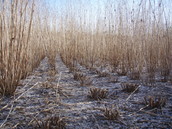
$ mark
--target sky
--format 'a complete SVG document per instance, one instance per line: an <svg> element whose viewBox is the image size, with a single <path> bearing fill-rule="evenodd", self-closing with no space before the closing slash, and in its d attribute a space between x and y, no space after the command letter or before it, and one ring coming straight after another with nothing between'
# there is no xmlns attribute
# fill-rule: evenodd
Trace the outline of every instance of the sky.
<svg viewBox="0 0 172 129"><path fill-rule="evenodd" d="M77 17L81 16L82 18L85 17L89 22L90 20L90 24L96 24L96 23L101 16L102 20L105 16L105 8L111 8L109 4L108 7L107 7L107 3L109 3L109 2L113 4L112 6L116 7L118 9L119 7L121 8L126 8L124 7L125 3L132 11L132 7L139 7L139 5L141 1L144 2L146 1L148 4L150 1L153 7L154 2L156 3L163 2L165 13L166 11L166 17L170 23L171 21L172 23L172 0L45 0L46 6L50 8L51 11L56 13L60 15L58 16L62 16L67 10L70 15L72 16L74 15ZM122 4L119 6L118 5L119 2ZM133 1L136 4L134 5L133 6ZM156 4L158 8L158 6L160 5ZM138 12L137 8L134 10L137 10ZM84 16L81 14L85 14ZM122 1L124 2L121 2Z"/></svg>
<svg viewBox="0 0 172 129"><path fill-rule="evenodd" d="M75 4L79 3L78 2L78 1L82 3L84 3L85 6L90 6L90 5L95 7L98 6L102 5L103 7L103 4L108 2L109 1L113 1L114 3L116 2L123 1L121 0L45 0L47 4L48 4L52 7L59 6L64 7L68 4L70 3ZM167 8L172 8L172 0L147 0L145 1L158 2L162 1L165 5ZM123 0L124 1L128 3L131 3L132 5L133 1L136 3L138 2L141 3L139 2L144 0Z"/></svg>
<svg viewBox="0 0 172 129"><path fill-rule="evenodd" d="M138 3L135 5L138 5L141 1L145 1L149 2L150 1L153 5L154 1L155 3L159 3L160 1L163 2L164 6L165 9L169 11L169 9L172 15L172 0L44 0L45 1L47 6L48 6L53 9L51 10L56 10L58 8L59 10L58 11L65 9L69 4L71 4L77 8L79 9L81 4L82 4L82 10L83 8L88 9L89 12L90 10L92 14L97 13L96 11L101 8L103 9L109 1L110 2L116 4L121 1L125 1L123 3L125 4L126 3L131 6L132 6L133 2L134 1L134 3ZM92 11L91 9L92 7Z"/></svg>

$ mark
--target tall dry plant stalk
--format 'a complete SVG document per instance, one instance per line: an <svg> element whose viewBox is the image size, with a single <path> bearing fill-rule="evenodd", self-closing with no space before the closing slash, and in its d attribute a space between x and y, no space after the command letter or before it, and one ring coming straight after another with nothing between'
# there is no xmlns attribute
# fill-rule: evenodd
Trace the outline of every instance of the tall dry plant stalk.
<svg viewBox="0 0 172 129"><path fill-rule="evenodd" d="M38 28L37 26L41 25L39 18L35 16L37 15L41 15L38 13L35 15L34 11L36 11L37 12L35 2L34 0L28 1L22 1L14 0L12 1L0 1L0 94L3 95L10 96L8 95L13 95L17 87L20 80L25 78L34 68L38 66L40 61L45 57L45 48L43 44L42 35L38 35L42 32L43 28L44 27Z"/></svg>
<svg viewBox="0 0 172 129"><path fill-rule="evenodd" d="M0 4L0 10L1 8L0 15L0 36L1 34L0 41L0 52L1 50L0 57L1 62L0 65L0 94L5 95L12 95L14 92L20 80L26 73L26 69L28 62L29 64L27 49L28 49L28 45L30 38L31 29L32 25L34 8L34 1L28 2L30 1L19 1L16 0L12 1L1 1Z"/></svg>
<svg viewBox="0 0 172 129"><path fill-rule="evenodd" d="M117 72L121 75L130 75L139 80L143 74L148 73L147 80L149 82L154 82L157 73L161 74L163 81L167 80L171 74L172 64L172 39L170 35L172 34L172 24L170 20L171 16L169 8L166 8L164 1L149 1L151 0L143 1L144 0L129 2L123 1L116 1L110 0L102 4L102 1L97 1L96 7L90 6L86 6L90 3L85 4L85 1L67 1L66 7L64 8L59 7L52 9L52 6L48 6L45 1L41 0L33 1L35 0L17 1L19 0L7 1L0 1L0 94L9 95L13 94L20 79L26 77L34 68L38 66L41 60L46 56L48 57L51 65L55 68L55 58L58 52L63 61L72 71L78 62L79 63L88 68L95 67L98 63L102 68L108 64L112 66L113 72Z"/></svg>
<svg viewBox="0 0 172 129"><path fill-rule="evenodd" d="M60 30L61 34L61 54L69 64L72 62L78 62L81 64L86 66L87 68L92 67L98 62L103 66L105 64L109 64L113 67L114 71L119 73L121 75L130 75L134 79L140 79L140 76L146 72L148 75L146 81L152 83L155 81L155 76L160 72L165 81L167 80L172 68L171 62L172 62L171 56L172 54L171 47L170 28L169 30L171 24L169 20L166 16L168 11L165 9L163 1L156 2L152 1L141 1L134 3L134 0L132 6L126 2L122 1L119 2L109 1L103 9L101 7L96 10L102 13L95 14L97 18L95 22L95 26L93 27L91 22L82 16L90 15L84 12L84 6L82 13L74 13L70 16L68 12L77 12L77 9L73 10L76 5L71 3L64 15L64 19L62 18L64 23ZM91 19L91 14L89 18Z"/></svg>

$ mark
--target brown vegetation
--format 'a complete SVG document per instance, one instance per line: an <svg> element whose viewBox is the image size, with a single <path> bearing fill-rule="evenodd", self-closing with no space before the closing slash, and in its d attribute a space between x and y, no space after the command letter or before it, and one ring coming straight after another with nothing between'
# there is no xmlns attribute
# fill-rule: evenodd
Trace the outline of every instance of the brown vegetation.
<svg viewBox="0 0 172 129"><path fill-rule="evenodd" d="M58 116L53 116L55 117L51 117L45 120L46 121L37 122L37 127L36 125L35 129L65 129L65 127L66 123L64 122L63 118L62 118Z"/></svg>
<svg viewBox="0 0 172 129"><path fill-rule="evenodd" d="M103 115L106 119L111 120L119 120L120 116L120 112L116 109L112 107L113 108L105 108L104 110L104 114Z"/></svg>
<svg viewBox="0 0 172 129"><path fill-rule="evenodd" d="M149 83L154 83L156 74L159 73L162 77L162 81L168 81L172 67L171 62L172 49L171 44L172 39L170 36L172 32L171 24L168 18L167 19L168 10L163 7L163 1L157 2L142 1L137 5L133 4L132 8L126 3L121 7L123 1L114 3L110 1L104 4L104 8L97 8L97 12L102 12L95 15L98 19L92 20L92 14L82 10L87 10L86 7L80 8L72 8L77 5L71 3L65 7L63 15L57 14L55 13L59 11L55 9L52 11L44 2L31 0L32 1L19 1L15 0L11 2L5 1L0 1L0 81L0 93L3 95L12 95L18 85L20 80L25 78L34 68L38 66L41 60L46 56L49 58L50 65L55 69L55 60L58 53L71 72L75 71L76 64L81 64L90 69L96 66L104 67L108 63L112 68L113 72L123 76L129 75L133 79L142 79L141 75L148 73L146 81ZM103 72L99 72L99 76L106 76L109 74ZM83 2L76 1L79 6ZM90 9L94 9L91 6Z"/></svg>
<svg viewBox="0 0 172 129"><path fill-rule="evenodd" d="M138 92L138 87L139 85L138 84L130 83L121 83L121 87L123 91L130 92L134 92L136 89Z"/></svg>
<svg viewBox="0 0 172 129"><path fill-rule="evenodd" d="M147 104L149 108L163 108L161 107L165 106L166 102L166 98L161 97L149 96L147 97L144 98L144 99L146 106Z"/></svg>
<svg viewBox="0 0 172 129"><path fill-rule="evenodd" d="M39 93L44 96L47 96L47 103L49 103L50 95L55 96L52 105L48 105L44 104L43 106L52 106L59 111L64 108L64 112L74 112L73 114L77 116L72 108L78 109L75 112L82 111L85 113L85 109L92 108L94 101L78 103L85 99L83 95L88 87L80 87L84 86L101 87L99 88L89 88L87 97L94 100L98 106L103 103L101 100L109 97L112 104L114 99L120 101L124 98L116 93L120 93L118 84L106 83L106 79L110 82L116 83L120 82L122 91L129 92L130 94L123 105L119 104L121 107L130 104L131 97L135 97L133 94L138 91L141 85L133 83L121 83L129 80L137 83L140 79L144 83L153 85L158 79L163 82L172 83L172 21L171 8L165 5L168 3L161 0L142 0L130 2L126 0L110 0L102 1L97 0L97 4L90 5L84 3L87 0L68 0L64 6L55 7L47 4L49 0L0 0L0 96L12 97L10 98L2 97L2 100L6 98L7 106L2 107L1 112L5 109L11 109L7 112L1 113L3 117L7 117L2 122L1 127L6 126L3 124L10 120L9 117L15 113L15 106L20 103L10 100L13 96L16 101L25 95L27 100L34 99L31 95ZM42 75L38 77L40 81L34 80L33 85L29 88L30 84L29 81L18 87L25 78L37 68L42 60L48 58L49 64L49 71L45 71L46 76ZM55 116L37 123L35 128L46 129L50 129L57 128L61 129L65 128L66 124L63 118ZM167 102L166 98L153 96L144 97L146 107L152 108L162 108ZM109 120L118 120L120 117L120 112L116 109L112 107L103 109L103 116ZM41 94L43 92L33 92L29 95L28 91L40 84L42 89L47 90L47 94ZM74 83L69 83L72 79L64 80L67 78L64 73L73 74ZM25 106L29 106L28 110L32 105L37 106L41 105L38 100L37 104L27 105L25 103L33 101L27 101L23 100ZM58 65L64 63L63 71L58 74ZM26 90L15 94L17 88L21 89L23 85ZM80 83L79 90L74 89L78 82ZM97 74L102 80L95 78L94 83L92 78L97 77ZM63 61L58 64L57 59ZM138 127L134 123L132 128ZM95 73L90 75L92 69ZM84 106L87 104L93 104L90 106ZM77 101L71 100L77 98ZM66 106L64 103L70 103ZM34 110L33 114L37 113ZM82 119L87 119L87 116ZM65 85L60 84L65 83Z"/></svg>
<svg viewBox="0 0 172 129"><path fill-rule="evenodd" d="M96 100L101 100L105 98L107 98L108 94L108 90L104 89L96 88L90 88L90 90L88 94L88 98Z"/></svg>

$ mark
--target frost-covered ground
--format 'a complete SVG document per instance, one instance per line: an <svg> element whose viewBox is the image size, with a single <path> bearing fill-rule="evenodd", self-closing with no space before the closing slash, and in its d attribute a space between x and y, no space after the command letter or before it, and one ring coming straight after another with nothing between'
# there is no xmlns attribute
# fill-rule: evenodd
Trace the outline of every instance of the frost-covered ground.
<svg viewBox="0 0 172 129"><path fill-rule="evenodd" d="M79 81L75 81L73 75L60 59L60 57L57 57L56 69L56 73L54 76L50 66L48 63L48 59L46 58L42 61L39 67L29 76L24 80L21 81L21 84L16 91L15 96L8 98L4 97L0 99L0 128L5 129L17 128L18 129L27 129L35 127L39 121L43 121L52 116L59 116L64 119L67 129L100 129L129 128L161 128L168 129L172 128L172 87L169 82L164 83L160 82L156 82L155 86L149 86L142 83L138 81L134 81L125 76L118 76L118 82L115 83L111 81L115 75L111 73L105 77L101 77L94 72L89 70L82 66L78 65L80 71L92 79L93 79L93 83L87 86L85 85L81 86ZM149 95L154 96L161 96L167 98L166 106L161 109L146 109L144 102L144 97ZM104 89L108 89L108 97L104 99L98 101L96 100L92 100L87 97L89 89L95 87ZM107 120L103 115L103 110L106 107L111 107L112 105L119 110L120 114L120 120ZM140 85L139 90L133 94L122 91L121 86L121 82L131 82L136 83Z"/></svg>

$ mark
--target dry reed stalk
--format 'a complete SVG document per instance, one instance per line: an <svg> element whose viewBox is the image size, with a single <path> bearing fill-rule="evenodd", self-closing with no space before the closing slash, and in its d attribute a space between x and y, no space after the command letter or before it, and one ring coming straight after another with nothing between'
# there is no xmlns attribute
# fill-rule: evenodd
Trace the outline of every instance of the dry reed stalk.
<svg viewBox="0 0 172 129"><path fill-rule="evenodd" d="M13 94L21 78L25 75L26 71L26 66L28 62L28 57L27 50L30 37L31 30L33 17L34 7L34 1L31 1L31 5L28 5L28 1L24 2L15 0L10 3L11 2L4 1L4 2L1 6L3 10L0 14L2 19L1 20L1 28L2 26L0 40L1 40L0 44L1 48L0 49L1 51L0 56L1 60L0 67L1 67L0 72L0 94L8 96ZM5 8L9 6L11 10L8 10L8 8ZM26 21L26 17L28 17L29 18L27 22Z"/></svg>
<svg viewBox="0 0 172 129"><path fill-rule="evenodd" d="M121 75L128 75L128 73L133 73L133 77L139 79L140 75L144 74L145 70L148 72L147 82L154 83L157 71L161 73L164 82L169 78L172 67L171 66L172 45L171 44L172 39L170 36L172 32L171 26L170 15L167 19L168 8L165 9L165 2L161 1L157 2L147 1L140 1L132 4L132 6L123 1L114 2L110 1L106 3L101 7L95 8L91 6L89 8L85 6L82 7L82 2L76 1L76 3L69 2L63 10L63 14L57 14L58 10L54 9L54 10L42 2L35 1L35 6L33 1L19 1L15 0L11 3L6 1L1 1L0 8L0 70L0 87L1 94L12 94L15 90L19 80L26 77L28 73L38 66L40 61L46 56L48 56L51 65L55 68L55 58L58 52L64 62L72 72L78 62L89 68L93 67L98 62L102 66L105 64L109 64L113 66L114 72L117 72ZM95 20L89 10L96 10ZM135 76L135 72L140 73ZM77 4L81 6L76 6Z"/></svg>

